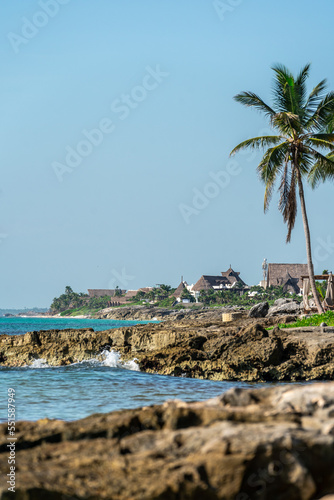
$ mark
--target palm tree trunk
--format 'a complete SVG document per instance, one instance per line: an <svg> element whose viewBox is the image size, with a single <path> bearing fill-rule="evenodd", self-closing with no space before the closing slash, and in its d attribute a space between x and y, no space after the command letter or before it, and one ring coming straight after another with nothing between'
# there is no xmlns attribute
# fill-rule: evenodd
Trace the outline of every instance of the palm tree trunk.
<svg viewBox="0 0 334 500"><path fill-rule="evenodd" d="M308 270L311 288L313 295L319 314L324 313L319 297L316 287L314 273L311 250L310 232L306 210L304 194L303 186L300 172L298 166L296 169L298 182L299 194L304 229L306 244L307 258Z"/></svg>

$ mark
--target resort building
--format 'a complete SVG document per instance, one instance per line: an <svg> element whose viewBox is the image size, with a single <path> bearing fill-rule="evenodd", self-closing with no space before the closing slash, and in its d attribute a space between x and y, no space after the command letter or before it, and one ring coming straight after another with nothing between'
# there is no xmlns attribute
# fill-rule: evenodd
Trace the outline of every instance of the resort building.
<svg viewBox="0 0 334 500"><path fill-rule="evenodd" d="M126 293L126 290L116 289L88 289L88 293L90 298L97 297L102 297L107 296L114 297L118 295L122 295Z"/></svg>
<svg viewBox="0 0 334 500"><path fill-rule="evenodd" d="M209 290L222 290L231 289L235 287L239 284L243 286L246 286L244 282L240 277L240 272L235 272L231 267L225 272L221 272L221 275L217 276L203 275L201 277L192 288L191 292L199 292L202 290L208 291Z"/></svg>
<svg viewBox="0 0 334 500"><path fill-rule="evenodd" d="M145 294L149 292L154 288L150 287L144 287L136 290L128 290L125 295L125 298L128 300L132 299L136 296L138 292L142 292Z"/></svg>
<svg viewBox="0 0 334 500"><path fill-rule="evenodd" d="M274 286L279 286L283 287L283 291L293 293L300 294L303 287L302 276L308 276L308 269L307 264L287 264L269 263L268 267L266 283L266 287Z"/></svg>
<svg viewBox="0 0 334 500"><path fill-rule="evenodd" d="M196 300L197 303L202 290L206 291L211 290L226 290L231 289L238 288L237 284L243 285L241 287L246 287L245 283L240 277L240 272L235 272L231 267L225 272L221 272L219 276L203 275L201 277L195 284L189 285L182 278L180 283L173 295L178 302L190 302L186 298L182 298L183 291L186 289Z"/></svg>
<svg viewBox="0 0 334 500"><path fill-rule="evenodd" d="M182 280L181 281L179 285L173 294L173 295L179 303L181 300L181 296L183 291L187 289L187 282L186 282Z"/></svg>
<svg viewBox="0 0 334 500"><path fill-rule="evenodd" d="M193 292L192 294L192 289L193 285L188 285L186 281L183 281L183 276L179 285L175 291L172 295L175 298L177 302L181 302L185 304L191 302L191 298L188 293L188 298L187 295L186 297L184 292L186 291L188 292L195 297L197 303L198 296L196 296Z"/></svg>

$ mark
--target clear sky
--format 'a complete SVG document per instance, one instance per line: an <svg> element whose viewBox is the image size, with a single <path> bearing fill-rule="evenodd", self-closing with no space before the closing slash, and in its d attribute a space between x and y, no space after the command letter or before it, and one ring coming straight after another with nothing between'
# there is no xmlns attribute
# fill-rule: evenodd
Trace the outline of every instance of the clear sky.
<svg viewBox="0 0 334 500"><path fill-rule="evenodd" d="M297 221L290 245L285 244L286 228L277 209L278 197L274 198L269 213L263 214L263 189L255 170L260 156L247 153L236 156L231 164L229 153L238 142L268 130L263 117L233 101L233 96L242 90L252 90L270 102L273 63L283 63L295 73L308 62L312 63L309 87L328 77L329 89L334 89L334 70L332 52L334 3L330 0L309 1L225 0L214 2L210 0L26 0L2 3L0 7L1 102L0 259L0 308L46 306L69 285L76 291L118 286L128 289L164 283L178 286L181 275L191 284L203 274L219 274L231 265L248 284L257 284L261 278L261 264L264 257L270 262L305 262L305 245L301 217ZM334 268L333 185L327 184L313 192L306 190L316 272Z"/></svg>

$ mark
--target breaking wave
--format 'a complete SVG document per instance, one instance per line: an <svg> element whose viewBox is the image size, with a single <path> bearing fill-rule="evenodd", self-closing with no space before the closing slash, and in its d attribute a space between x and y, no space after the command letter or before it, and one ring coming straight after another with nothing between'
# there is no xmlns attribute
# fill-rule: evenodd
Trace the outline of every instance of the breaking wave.
<svg viewBox="0 0 334 500"><path fill-rule="evenodd" d="M100 354L93 358L73 363L67 366L89 365L110 367L111 368L120 368L129 370L134 371L140 371L137 358L129 361L122 361L120 353L116 351L110 350L112 351L104 350ZM48 364L46 360L41 358L34 360L32 364L24 366L27 368L34 369L55 368L59 368L59 366L52 366Z"/></svg>

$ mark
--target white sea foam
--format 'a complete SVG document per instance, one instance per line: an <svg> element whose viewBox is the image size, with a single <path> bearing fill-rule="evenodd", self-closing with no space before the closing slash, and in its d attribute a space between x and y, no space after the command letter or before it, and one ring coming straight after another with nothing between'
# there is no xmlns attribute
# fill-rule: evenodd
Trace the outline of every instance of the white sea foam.
<svg viewBox="0 0 334 500"><path fill-rule="evenodd" d="M66 366L71 366L85 364L89 364L97 366L105 366L113 368L121 368L134 371L140 371L137 358L135 358L132 360L123 362L121 359L121 355L119 352L111 350L111 351L104 350L97 357L82 361L73 363L74 364ZM27 367L32 369L49 368L52 367L47 363L45 359L35 359L32 364Z"/></svg>
<svg viewBox="0 0 334 500"><path fill-rule="evenodd" d="M35 359L31 365L29 365L29 368L36 369L45 368L49 368L50 366L46 361L45 359Z"/></svg>
<svg viewBox="0 0 334 500"><path fill-rule="evenodd" d="M136 362L137 360L135 357L133 360L124 362L121 360L121 356L119 352L111 350L111 351L104 350L101 354L100 356L102 360L101 363L104 366L115 367L122 368L134 371L140 371L139 366Z"/></svg>

